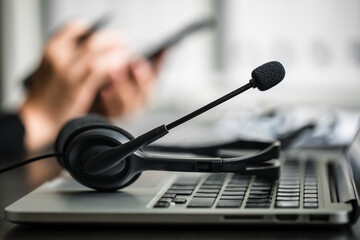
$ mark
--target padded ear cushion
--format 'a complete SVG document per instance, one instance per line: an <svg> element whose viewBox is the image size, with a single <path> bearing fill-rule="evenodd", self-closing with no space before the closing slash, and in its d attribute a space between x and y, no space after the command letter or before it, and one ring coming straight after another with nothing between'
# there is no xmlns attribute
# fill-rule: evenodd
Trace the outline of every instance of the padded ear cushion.
<svg viewBox="0 0 360 240"><path fill-rule="evenodd" d="M58 157L58 161L62 167L66 169L75 180L86 186L97 190L110 191L125 187L135 181L141 174L139 173L133 174L133 166L135 161L131 161L129 157L115 168L100 176L90 176L85 173L83 169L85 162L95 154L109 149L127 141L134 139L132 135L122 129L112 125L105 119L96 115L91 115L79 118L70 121L63 127L58 136L55 145L55 151L63 153L63 157Z"/></svg>
<svg viewBox="0 0 360 240"><path fill-rule="evenodd" d="M64 150L64 146L69 137L81 129L96 125L106 124L110 124L106 119L100 116L96 115L88 115L86 116L74 119L66 123L62 128L57 137L54 148L55 148L55 152L63 152Z"/></svg>

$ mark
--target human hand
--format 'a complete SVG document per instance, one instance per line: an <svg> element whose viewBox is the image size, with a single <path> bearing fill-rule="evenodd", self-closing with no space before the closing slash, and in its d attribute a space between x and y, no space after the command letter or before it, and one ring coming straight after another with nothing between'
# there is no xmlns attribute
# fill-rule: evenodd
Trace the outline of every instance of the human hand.
<svg viewBox="0 0 360 240"><path fill-rule="evenodd" d="M92 112L100 113L111 119L115 119L121 116L125 116L140 110L148 101L154 84L154 80L162 62L163 55L160 55L153 65L143 58L138 58L127 65L117 69L109 74L109 78L105 86L102 87L92 108Z"/></svg>
<svg viewBox="0 0 360 240"><path fill-rule="evenodd" d="M109 73L114 72L118 69L122 69L129 60L130 56L124 41L124 37L118 33L103 31L99 31L95 33L81 45L77 45L77 39L86 32L89 27L85 24L77 21L73 21L67 25L55 35L51 37L45 47L42 59L40 66L34 75L27 97L19 113L26 130L25 143L27 150L32 151L38 150L52 142L55 138L62 125L69 120L87 113L92 105L99 90L109 78Z"/></svg>

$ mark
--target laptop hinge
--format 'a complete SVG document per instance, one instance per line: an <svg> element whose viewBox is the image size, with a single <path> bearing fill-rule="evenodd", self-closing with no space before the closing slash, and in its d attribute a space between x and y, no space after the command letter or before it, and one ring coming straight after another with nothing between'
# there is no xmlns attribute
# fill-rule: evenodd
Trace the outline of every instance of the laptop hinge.
<svg viewBox="0 0 360 240"><path fill-rule="evenodd" d="M338 202L345 203L350 203L352 206L353 210L350 214L349 218L352 224L353 223L357 220L357 219L359 215L359 203L354 190L354 186L352 182L348 173L347 162L345 161L341 161L334 163L330 163L328 168L332 173L329 172L329 177L333 176L334 178L333 179L335 183L336 193L336 195ZM330 181L331 183L331 178Z"/></svg>
<svg viewBox="0 0 360 240"><path fill-rule="evenodd" d="M350 203L352 205L353 209L353 210L350 214L349 218L351 223L354 224L357 220L359 216L359 204L358 200L354 199L352 200L350 200L346 203Z"/></svg>

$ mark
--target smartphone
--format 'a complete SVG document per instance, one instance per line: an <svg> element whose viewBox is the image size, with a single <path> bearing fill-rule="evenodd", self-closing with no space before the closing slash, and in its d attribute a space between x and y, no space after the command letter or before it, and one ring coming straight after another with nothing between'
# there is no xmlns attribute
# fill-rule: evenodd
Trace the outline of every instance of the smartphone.
<svg viewBox="0 0 360 240"><path fill-rule="evenodd" d="M205 19L194 22L189 25L186 26L164 40L148 51L146 51L144 55L146 59L147 59L152 62L154 62L159 55L165 50L176 44L186 37L194 33L204 29L211 28L215 26L215 20L212 18L208 18L210 19Z"/></svg>
<svg viewBox="0 0 360 240"><path fill-rule="evenodd" d="M214 19L210 18L209 19L205 19L194 22L186 26L178 31L174 34L164 40L148 51L145 52L144 57L151 62L155 62L158 56L165 50L176 44L189 35L204 29L214 27L215 23ZM78 40L78 44L82 44L87 39L92 36L95 32L104 27L109 21L109 17L103 17L94 22L94 24L90 28L84 35L80 36ZM31 73L23 82L26 89L31 85L34 73Z"/></svg>

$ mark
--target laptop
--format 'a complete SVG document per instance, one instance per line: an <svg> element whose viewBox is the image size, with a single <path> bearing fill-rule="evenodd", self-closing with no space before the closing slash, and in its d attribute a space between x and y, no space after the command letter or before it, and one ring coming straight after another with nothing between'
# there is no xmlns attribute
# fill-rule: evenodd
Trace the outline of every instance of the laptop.
<svg viewBox="0 0 360 240"><path fill-rule="evenodd" d="M144 173L133 185L116 192L97 192L82 186L65 173L53 180L44 184L24 197L9 206L5 210L5 216L8 221L21 224L30 223L67 223L71 224L80 223L114 224L118 223L137 224L269 224L306 224L313 225L330 224L339 225L357 222L359 214L360 167L360 130L350 146L343 151L332 149L296 149L288 151L282 154L282 165L280 177L276 182L254 176L250 176L228 173L176 173L148 171Z"/></svg>

